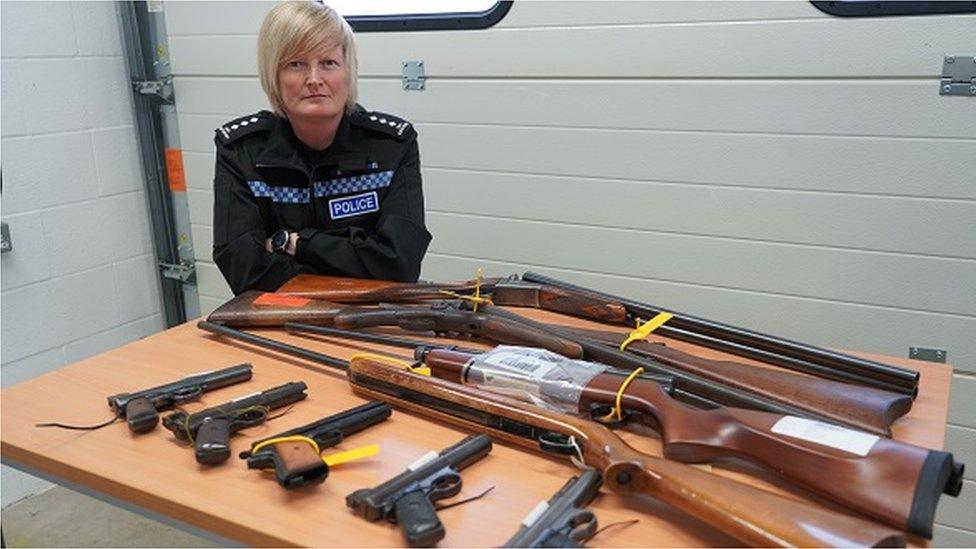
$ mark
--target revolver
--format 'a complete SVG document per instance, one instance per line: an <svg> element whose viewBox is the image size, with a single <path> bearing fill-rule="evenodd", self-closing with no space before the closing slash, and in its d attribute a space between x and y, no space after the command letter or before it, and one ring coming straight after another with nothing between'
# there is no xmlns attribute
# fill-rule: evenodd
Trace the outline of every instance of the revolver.
<svg viewBox="0 0 976 549"><path fill-rule="evenodd" d="M438 453L432 451L410 465L402 473L374 488L357 490L346 497L346 505L369 521L376 521L384 518L401 526L410 547L431 547L444 537L445 530L437 515L433 501L455 496L461 490L462 480L458 471L465 468L488 454L493 446L487 435L473 435Z"/></svg>
<svg viewBox="0 0 976 549"><path fill-rule="evenodd" d="M207 465L216 465L228 459L230 455L229 439L231 434L241 429L262 423L267 419L269 411L298 401L308 396L304 391L308 388L304 382L291 382L258 393L254 393L208 409L190 414L181 411L173 413L163 420L163 425L172 431L178 440L187 440L195 445L195 457L199 463Z"/></svg>
<svg viewBox="0 0 976 549"><path fill-rule="evenodd" d="M339 413L309 424L254 442L249 450L242 452L239 457L246 460L248 469L259 469L274 468L276 479L281 486L287 489L292 489L311 484L323 482L328 475L329 467L319 453L321 449L339 444L345 437L374 425L389 418L392 410L388 404L376 400L368 403ZM267 442L276 439L292 438L278 442ZM296 440L297 436L308 440Z"/></svg>
<svg viewBox="0 0 976 549"><path fill-rule="evenodd" d="M575 476L565 483L563 487L546 502L541 502L524 518L518 531L502 547L581 547L584 542L595 534L597 526L597 520L594 514L584 508L597 494L603 482L601 472L592 468L587 468L579 476Z"/></svg>
<svg viewBox="0 0 976 549"><path fill-rule="evenodd" d="M155 428L159 419L158 411L166 409L183 402L194 400L204 392L249 380L252 376L252 366L248 363L245 363L219 370L202 372L189 375L174 382L133 393L121 393L107 397L109 406L118 417L125 419L131 431L137 433L145 433Z"/></svg>

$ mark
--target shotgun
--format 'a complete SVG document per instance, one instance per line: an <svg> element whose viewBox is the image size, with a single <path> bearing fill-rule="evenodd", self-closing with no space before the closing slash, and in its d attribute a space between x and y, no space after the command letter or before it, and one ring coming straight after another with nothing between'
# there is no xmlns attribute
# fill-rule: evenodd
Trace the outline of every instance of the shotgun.
<svg viewBox="0 0 976 549"><path fill-rule="evenodd" d="M668 310L676 315L656 331L662 335L821 377L916 396L919 376L918 372L732 326ZM518 276L484 279L477 289L496 305L532 307L608 323L633 325L636 319L648 320L666 309L606 294L527 271L520 280ZM279 289L281 293L347 303L414 302L443 299L446 293L471 295L478 281L448 284L418 284L309 275L298 275Z"/></svg>
<svg viewBox="0 0 976 549"><path fill-rule="evenodd" d="M487 307L476 313L442 302L422 306L398 308L373 308L338 305L319 300L276 295L250 291L235 298L213 312L207 319L236 327L277 326L292 322L320 325L328 324L351 329L379 326L398 326L406 330L476 336L500 343L542 347L571 358L581 358L584 354L582 346L569 338L580 338L590 342L589 354L599 353L603 347L610 354L597 359L619 367L633 369L638 367L678 379L676 397L699 407L726 405L792 415L806 416L843 424L889 437L891 424L910 410L911 399L905 395L814 378L779 370L773 370L724 361L711 361L671 350L649 357L616 351L599 342L565 331L563 327L538 323L495 307Z"/></svg>
<svg viewBox="0 0 976 549"><path fill-rule="evenodd" d="M815 546L819 547L904 546L906 539L900 532L867 520L834 512L809 503L778 495L685 465L638 452L604 426L584 419L529 406L519 401L439 379L420 375L367 358L354 358L345 368L354 392L371 399L379 399L434 420L440 419L476 432L486 432L495 439L553 455L575 455L602 473L608 490L625 495L649 495L718 529L742 542L756 546ZM208 331L286 352L294 352L294 346L202 321L198 326ZM308 358L318 355L325 358L321 363L338 368L345 361L298 348L298 355Z"/></svg>

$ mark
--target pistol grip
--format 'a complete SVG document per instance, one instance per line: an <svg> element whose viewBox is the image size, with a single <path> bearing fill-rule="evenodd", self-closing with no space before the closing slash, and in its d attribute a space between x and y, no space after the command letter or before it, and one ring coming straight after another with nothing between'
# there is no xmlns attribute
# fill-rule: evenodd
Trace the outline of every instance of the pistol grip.
<svg viewBox="0 0 976 549"><path fill-rule="evenodd" d="M153 430L157 425L159 418L159 414L155 407L149 399L142 397L131 400L125 407L125 415L126 421L131 431L135 433L144 433Z"/></svg>
<svg viewBox="0 0 976 549"><path fill-rule="evenodd" d="M408 494L398 500L395 505L395 513L396 521L400 524L408 543L412 547L432 547L445 536L445 530L436 513L435 507L423 491L416 491Z"/></svg>
<svg viewBox="0 0 976 549"><path fill-rule="evenodd" d="M229 438L230 439L229 421L225 419L214 419L203 422L197 431L195 443L195 455L197 462L206 465L215 465L226 461L230 456Z"/></svg>
<svg viewBox="0 0 976 549"><path fill-rule="evenodd" d="M329 468L322 458L309 444L302 442L286 442L275 444L273 448L276 478L279 484L286 489L292 489L311 484L322 483L328 475Z"/></svg>

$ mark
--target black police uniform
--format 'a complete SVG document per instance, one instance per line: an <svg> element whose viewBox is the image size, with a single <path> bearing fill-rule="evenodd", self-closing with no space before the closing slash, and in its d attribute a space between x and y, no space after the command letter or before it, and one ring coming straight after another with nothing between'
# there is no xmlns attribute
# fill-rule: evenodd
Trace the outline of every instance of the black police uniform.
<svg viewBox="0 0 976 549"><path fill-rule="evenodd" d="M425 228L419 154L415 130L408 122L385 113L369 112L358 106L343 117L332 145L324 151L313 151L297 139L287 119L266 111L238 118L217 129L215 138L216 150L213 258L236 295L250 289L273 291L298 273L310 273L416 282L422 260L432 236ZM280 228L299 233L295 256L266 252L265 241Z"/></svg>

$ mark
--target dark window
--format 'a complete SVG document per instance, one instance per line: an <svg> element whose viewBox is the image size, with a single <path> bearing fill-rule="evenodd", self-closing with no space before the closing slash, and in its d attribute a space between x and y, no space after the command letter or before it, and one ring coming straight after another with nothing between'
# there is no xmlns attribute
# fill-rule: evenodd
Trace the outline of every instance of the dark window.
<svg viewBox="0 0 976 549"><path fill-rule="evenodd" d="M846 17L889 16L910 15L970 13L976 13L976 2L970 1L880 1L858 0L837 0L833 1L812 1L811 3L820 10L831 15Z"/></svg>
<svg viewBox="0 0 976 549"><path fill-rule="evenodd" d="M512 1L472 0L420 0L405 8L403 2L392 3L368 2L326 2L344 16L356 32L409 31L484 29L494 25L506 15L512 5ZM389 13L391 6L411 13Z"/></svg>

